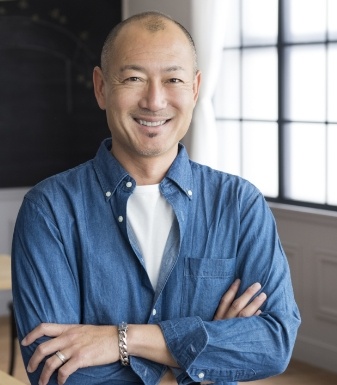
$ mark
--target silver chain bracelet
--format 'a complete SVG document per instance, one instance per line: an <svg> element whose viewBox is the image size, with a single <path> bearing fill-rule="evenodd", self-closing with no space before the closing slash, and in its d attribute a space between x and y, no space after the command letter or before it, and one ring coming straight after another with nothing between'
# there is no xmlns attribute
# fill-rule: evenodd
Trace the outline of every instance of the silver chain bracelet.
<svg viewBox="0 0 337 385"><path fill-rule="evenodd" d="M127 335L128 325L126 322L122 322L118 327L118 336L119 354L121 363L124 367L129 365L129 358L127 350Z"/></svg>

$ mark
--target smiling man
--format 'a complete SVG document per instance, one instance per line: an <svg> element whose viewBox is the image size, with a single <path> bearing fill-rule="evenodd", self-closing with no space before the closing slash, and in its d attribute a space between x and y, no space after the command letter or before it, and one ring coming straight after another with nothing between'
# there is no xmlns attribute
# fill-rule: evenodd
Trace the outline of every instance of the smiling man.
<svg viewBox="0 0 337 385"><path fill-rule="evenodd" d="M192 38L183 26L166 16L155 12L147 12L128 19L114 28L107 38L102 51L101 68L95 67L93 75L95 94L99 107L105 110L111 137L103 142L93 160L41 182L26 195L18 216L13 241L13 295L16 319L23 357L32 384L131 385L165 385L203 383L230 384L263 378L282 372L289 362L300 320L293 293L288 264L278 237L274 219L261 193L249 181L191 162L181 142L189 127L201 84L201 74L197 69L195 48Z"/></svg>
<svg viewBox="0 0 337 385"><path fill-rule="evenodd" d="M102 57L102 69L95 67L94 74L95 93L99 106L107 111L107 119L112 137L112 146L111 151L127 171L131 173L138 183L150 184L159 183L162 179L178 153L178 143L185 135L189 127L199 91L201 74L196 68L195 50L186 33L174 23L159 19L155 21L153 19L129 22L126 28L118 29L107 41Z"/></svg>

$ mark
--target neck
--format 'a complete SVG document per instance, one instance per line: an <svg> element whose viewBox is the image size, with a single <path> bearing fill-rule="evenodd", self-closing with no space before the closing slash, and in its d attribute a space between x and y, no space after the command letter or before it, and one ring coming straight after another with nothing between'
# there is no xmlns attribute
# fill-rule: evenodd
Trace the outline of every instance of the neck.
<svg viewBox="0 0 337 385"><path fill-rule="evenodd" d="M155 162L138 162L137 164L133 164L125 167L125 168L129 173L136 181L137 185L148 185L159 184L163 179L169 167L165 167Z"/></svg>
<svg viewBox="0 0 337 385"><path fill-rule="evenodd" d="M138 186L145 185L149 185L158 184L162 181L171 165L176 157L177 153L150 157L141 157L133 158L126 154L116 154L115 151L111 151L112 153L130 175L134 178Z"/></svg>

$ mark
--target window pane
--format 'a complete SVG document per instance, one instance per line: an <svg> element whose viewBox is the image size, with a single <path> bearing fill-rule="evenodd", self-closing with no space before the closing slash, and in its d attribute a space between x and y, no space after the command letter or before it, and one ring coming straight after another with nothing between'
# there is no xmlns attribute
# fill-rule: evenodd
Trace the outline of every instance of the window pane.
<svg viewBox="0 0 337 385"><path fill-rule="evenodd" d="M333 39L337 39L337 1L335 0L328 0L328 27L329 25L328 31L328 35L330 40Z"/></svg>
<svg viewBox="0 0 337 385"><path fill-rule="evenodd" d="M305 41L321 41L325 40L327 24L327 17L326 0L285 0L285 39L292 42Z"/></svg>
<svg viewBox="0 0 337 385"><path fill-rule="evenodd" d="M327 203L331 205L337 205L337 125L328 125L328 139L327 143L328 147L327 153L328 163L328 182Z"/></svg>
<svg viewBox="0 0 337 385"><path fill-rule="evenodd" d="M240 122L217 122L218 134L218 147L219 169L226 172L231 174L240 175L240 167L241 169L240 160L241 155L240 144L240 140L241 136L240 129Z"/></svg>
<svg viewBox="0 0 337 385"><path fill-rule="evenodd" d="M285 186L285 196L290 199L313 202L324 204L326 195L326 128L324 124L290 124L285 126L286 142L285 146L286 150L285 157L285 171L286 175Z"/></svg>
<svg viewBox="0 0 337 385"><path fill-rule="evenodd" d="M328 107L328 121L337 122L337 44L330 44L328 50Z"/></svg>
<svg viewBox="0 0 337 385"><path fill-rule="evenodd" d="M243 0L242 3L243 8L242 11L243 26L242 30L243 36L243 44L276 44L277 40L278 26L278 0Z"/></svg>
<svg viewBox="0 0 337 385"><path fill-rule="evenodd" d="M242 176L250 181L258 187L265 196L272 197L277 197L278 193L278 140L277 123L256 122L245 122L242 127L243 129L243 146L242 150L243 164L243 169Z"/></svg>
<svg viewBox="0 0 337 385"><path fill-rule="evenodd" d="M316 45L314 46L288 48L285 53L286 57L286 75L287 73L285 92L285 118L290 120L311 121L326 121L326 54L324 45Z"/></svg>
<svg viewBox="0 0 337 385"><path fill-rule="evenodd" d="M240 44L240 2L236 0L222 0L224 3L224 22L223 20L224 26L224 36L225 40L224 43L224 47L238 47Z"/></svg>
<svg viewBox="0 0 337 385"><path fill-rule="evenodd" d="M240 54L239 50L223 51L223 60L216 90L214 100L215 113L217 117L236 118L237 120L240 116Z"/></svg>
<svg viewBox="0 0 337 385"><path fill-rule="evenodd" d="M242 114L245 119L256 119L277 120L277 51L273 48L263 48L261 49L247 49L243 51L243 67L242 90L242 107L243 109Z"/></svg>

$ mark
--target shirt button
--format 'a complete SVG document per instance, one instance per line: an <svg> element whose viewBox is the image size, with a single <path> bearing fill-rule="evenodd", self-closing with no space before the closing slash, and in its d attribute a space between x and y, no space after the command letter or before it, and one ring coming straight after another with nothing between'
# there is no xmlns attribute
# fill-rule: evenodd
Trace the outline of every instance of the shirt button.
<svg viewBox="0 0 337 385"><path fill-rule="evenodd" d="M132 181L131 183L130 181L126 183L126 187L128 188L131 188L132 186Z"/></svg>
<svg viewBox="0 0 337 385"><path fill-rule="evenodd" d="M107 191L105 195L107 196L105 197L110 197L111 196L111 192L109 191Z"/></svg>
<svg viewBox="0 0 337 385"><path fill-rule="evenodd" d="M124 219L123 216L120 216L119 215L118 220L120 223L123 222Z"/></svg>
<svg viewBox="0 0 337 385"><path fill-rule="evenodd" d="M192 191L190 190L188 190L187 193L191 198L192 195Z"/></svg>
<svg viewBox="0 0 337 385"><path fill-rule="evenodd" d="M152 315L155 316L157 312L155 308L154 310L153 308Z"/></svg>
<svg viewBox="0 0 337 385"><path fill-rule="evenodd" d="M198 378L200 379L203 379L205 375L203 372L201 372L198 374Z"/></svg>

